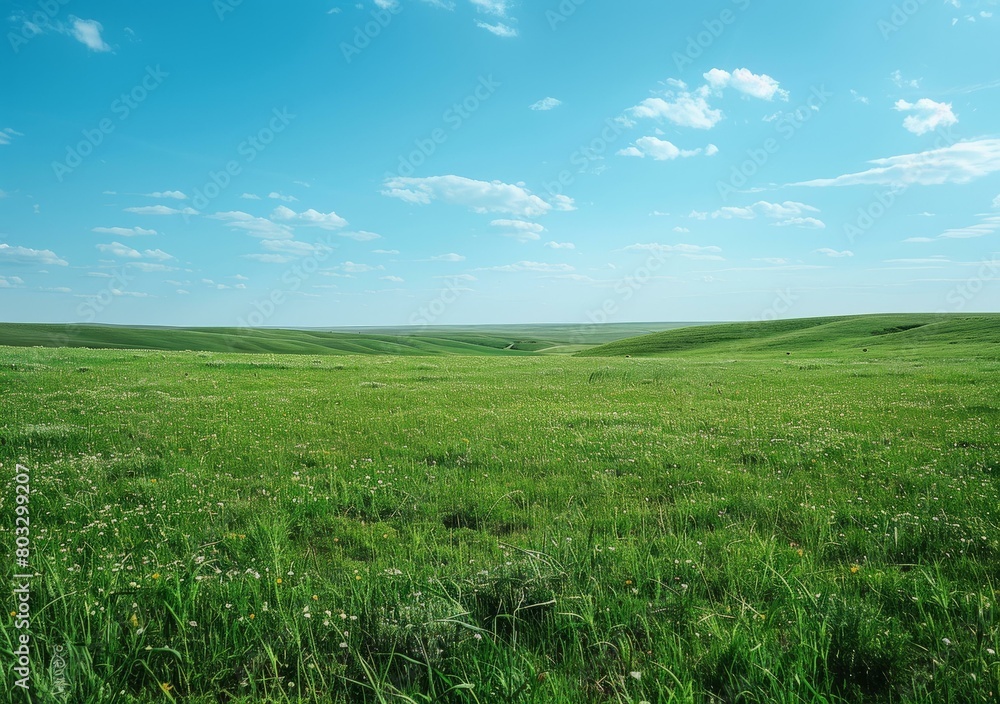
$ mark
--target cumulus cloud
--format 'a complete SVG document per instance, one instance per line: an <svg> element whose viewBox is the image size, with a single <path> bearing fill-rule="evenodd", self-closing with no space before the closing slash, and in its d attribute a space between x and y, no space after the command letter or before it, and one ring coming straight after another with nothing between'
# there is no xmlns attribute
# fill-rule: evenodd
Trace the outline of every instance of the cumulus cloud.
<svg viewBox="0 0 1000 704"><path fill-rule="evenodd" d="M721 69L714 68L703 75L710 87L717 92L729 87L751 97L769 101L777 97L782 100L788 100L789 95L787 91L781 89L778 81L765 74L757 75L745 68L737 69L731 73Z"/></svg>
<svg viewBox="0 0 1000 704"><path fill-rule="evenodd" d="M166 198L180 200L184 200L189 197L181 191L173 190L170 191L154 192L143 194L148 197L159 198Z"/></svg>
<svg viewBox="0 0 1000 704"><path fill-rule="evenodd" d="M890 185L900 187L918 185L964 184L987 175L1000 171L1000 139L985 139L976 141L962 142L949 146L918 153L871 160L872 168L861 172L842 175L835 178L811 180L791 185L817 187L864 185Z"/></svg>
<svg viewBox="0 0 1000 704"><path fill-rule="evenodd" d="M817 252L831 258L849 258L854 256L854 253L848 250L839 251L829 248L822 248L817 250Z"/></svg>
<svg viewBox="0 0 1000 704"><path fill-rule="evenodd" d="M242 211L228 211L214 214L209 218L225 221L229 228L244 231L251 236L272 239L293 239L293 231L289 226L264 218L258 218Z"/></svg>
<svg viewBox="0 0 1000 704"><path fill-rule="evenodd" d="M491 222L491 226L507 230L503 234L523 241L528 240L536 240L540 239L540 233L544 232L545 228L541 224L521 220L503 219L499 219Z"/></svg>
<svg viewBox="0 0 1000 704"><path fill-rule="evenodd" d="M618 151L617 155L643 158L648 156L657 161L666 161L681 158L688 158L700 155L713 156L719 151L715 146L710 144L705 149L699 148L691 150L681 150L671 142L650 136L639 138L632 146Z"/></svg>
<svg viewBox="0 0 1000 704"><path fill-rule="evenodd" d="M513 38L518 36L518 31L506 24L502 23L496 23L492 24L477 20L476 23L478 27L486 30L497 36L504 38Z"/></svg>
<svg viewBox="0 0 1000 704"><path fill-rule="evenodd" d="M158 235L157 231L153 229L147 229L139 227L128 228L118 227L93 227L92 232L103 234L109 234L124 237Z"/></svg>
<svg viewBox="0 0 1000 704"><path fill-rule="evenodd" d="M0 276L0 288L14 288L22 286L24 284L24 280L16 276Z"/></svg>
<svg viewBox="0 0 1000 704"><path fill-rule="evenodd" d="M106 52L111 51L111 47L104 41L101 35L103 27L100 23L94 20L85 20L75 17L71 17L71 25L70 32L73 37L93 51L98 52Z"/></svg>
<svg viewBox="0 0 1000 704"><path fill-rule="evenodd" d="M313 226L326 230L336 230L344 227L349 223L334 212L324 213L311 209L301 212L296 212L285 206L279 206L272 213L271 217L276 220L292 222L300 225Z"/></svg>
<svg viewBox="0 0 1000 704"><path fill-rule="evenodd" d="M562 101L552 97L547 97L529 106L530 109L536 111L549 111L561 105Z"/></svg>
<svg viewBox="0 0 1000 704"><path fill-rule="evenodd" d="M941 103L926 98L918 100L915 104L901 99L896 102L895 107L897 111L914 113L904 118L903 127L915 135L922 135L935 130L939 127L947 127L958 123L958 118L954 115L951 103Z"/></svg>
<svg viewBox="0 0 1000 704"><path fill-rule="evenodd" d="M158 261L165 261L174 259L174 257L159 249L151 250L147 249L142 252L122 244L116 241L109 244L97 244L96 247L100 252L119 258L126 259L150 259Z"/></svg>
<svg viewBox="0 0 1000 704"><path fill-rule="evenodd" d="M803 203L792 201L786 201L782 203L772 203L765 201L759 201L751 205L742 207L730 206L724 207L712 213L712 218L723 219L738 219L751 220L760 217L772 220L775 226L792 226L810 229L821 229L826 227L824 222L807 214L812 213L819 213L818 209Z"/></svg>
<svg viewBox="0 0 1000 704"><path fill-rule="evenodd" d="M679 126L700 129L711 129L723 119L722 110L710 108L704 95L697 95L684 91L680 92L668 91L664 97L648 98L627 112L632 117L665 120Z"/></svg>
<svg viewBox="0 0 1000 704"><path fill-rule="evenodd" d="M668 88L660 96L647 99L626 111L627 117L638 119L653 119L670 122L678 126L699 129L711 129L723 119L722 111L709 105L709 98L721 96L726 89L730 88L750 97L770 101L776 97L787 101L789 93L781 89L778 81L765 74L757 75L744 68L730 72L715 68L702 75L707 83L693 91L685 82L673 79L667 81Z"/></svg>
<svg viewBox="0 0 1000 704"><path fill-rule="evenodd" d="M570 242L565 242L561 243L559 242L552 241L545 243L545 246L552 249L562 249L575 250L576 248L575 244Z"/></svg>
<svg viewBox="0 0 1000 704"><path fill-rule="evenodd" d="M23 136L23 134L14 130L14 128L6 128L0 129L0 146L10 144L12 136Z"/></svg>
<svg viewBox="0 0 1000 704"><path fill-rule="evenodd" d="M125 208L124 211L136 214L145 215L154 215L161 216L176 215L180 214L185 215L198 215L198 211L188 207L181 209L177 209L161 205L147 206Z"/></svg>
<svg viewBox="0 0 1000 704"><path fill-rule="evenodd" d="M262 248L270 252L285 254L300 258L309 256L317 253L333 251L330 246L322 243L310 243L288 239L268 240L266 239L261 241Z"/></svg>
<svg viewBox="0 0 1000 704"><path fill-rule="evenodd" d="M280 200L286 202L297 202L297 198L293 196L287 195L282 194L278 192L270 192L267 197L270 199Z"/></svg>
<svg viewBox="0 0 1000 704"><path fill-rule="evenodd" d="M63 259L50 250L39 250L18 246L14 246L4 243L0 243L0 262L16 264L34 264L47 265L68 266L68 262Z"/></svg>
<svg viewBox="0 0 1000 704"><path fill-rule="evenodd" d="M452 262L460 262L465 261L466 257L456 253L448 253L446 254L438 255L430 257L429 261Z"/></svg>
<svg viewBox="0 0 1000 704"><path fill-rule="evenodd" d="M511 0L470 0L471 3L478 11L500 17L506 17L511 4Z"/></svg>
<svg viewBox="0 0 1000 704"><path fill-rule="evenodd" d="M549 202L533 194L522 185L508 184L500 181L486 182L453 175L422 178L394 177L386 180L383 195L399 199L409 203L425 205L437 200L447 203L464 206L478 213L503 213L522 218L535 218L554 210L575 210L574 200L565 196L555 196Z"/></svg>

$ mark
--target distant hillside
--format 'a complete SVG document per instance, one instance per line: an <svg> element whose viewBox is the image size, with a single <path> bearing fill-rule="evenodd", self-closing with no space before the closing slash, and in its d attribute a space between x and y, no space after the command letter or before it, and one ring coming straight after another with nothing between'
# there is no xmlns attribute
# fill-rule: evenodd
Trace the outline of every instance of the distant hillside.
<svg viewBox="0 0 1000 704"><path fill-rule="evenodd" d="M947 354L1000 355L1000 314L887 314L786 320L701 326L667 331L608 343L579 352L576 356L597 357L688 355L781 354L789 355L834 356L846 353L888 354L899 355L911 350L926 354Z"/></svg>
<svg viewBox="0 0 1000 704"><path fill-rule="evenodd" d="M84 347L98 349L144 349L168 351L192 351L327 355L373 354L396 355L491 355L562 354L573 353L593 345L682 325L678 323L649 324L493 326L319 330L143 327L130 326L0 323L0 346Z"/></svg>

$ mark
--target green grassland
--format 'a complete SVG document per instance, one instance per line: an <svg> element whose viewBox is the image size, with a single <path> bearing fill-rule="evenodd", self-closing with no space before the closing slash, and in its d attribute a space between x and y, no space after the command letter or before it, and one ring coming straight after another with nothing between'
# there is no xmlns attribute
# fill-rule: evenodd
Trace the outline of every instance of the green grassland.
<svg viewBox="0 0 1000 704"><path fill-rule="evenodd" d="M713 355L769 355L780 353L827 357L868 353L877 356L913 355L919 358L953 356L971 345L977 356L999 354L996 345L1000 344L1000 314L986 314L962 316L953 314L901 315L888 314L787 320L700 326L671 330L609 342L580 352L580 356L607 357L618 356Z"/></svg>
<svg viewBox="0 0 1000 704"><path fill-rule="evenodd" d="M688 325L679 323L592 325L535 325L509 326L358 328L292 330L271 328L176 328L71 324L28 324L0 323L0 346L39 347L82 347L96 349L145 349L165 351L193 351L325 355L369 354L423 356L434 355L490 355L515 356L527 353L568 354L620 339Z"/></svg>
<svg viewBox="0 0 1000 704"><path fill-rule="evenodd" d="M995 317L892 316L691 328L605 345L574 356L262 354L0 346L0 545L14 554L16 462L30 469L33 679L40 701L97 702L856 702L995 702L1000 694L1000 529L1000 360ZM51 663L56 647L64 648L69 698L54 696ZM7 617L0 620L0 651L6 668L20 631ZM18 568L4 557L0 580L10 585Z"/></svg>

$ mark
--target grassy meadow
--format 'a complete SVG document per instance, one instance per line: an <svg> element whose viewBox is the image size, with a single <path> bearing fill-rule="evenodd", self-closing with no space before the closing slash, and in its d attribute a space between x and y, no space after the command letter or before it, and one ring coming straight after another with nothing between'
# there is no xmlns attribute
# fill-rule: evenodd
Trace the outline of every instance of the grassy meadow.
<svg viewBox="0 0 1000 704"><path fill-rule="evenodd" d="M30 469L33 671L37 702L559 702L995 702L1000 696L1000 491L1000 350L997 317L893 316L682 329L593 347L574 357L529 350L499 355L257 354L199 351L0 347L0 543L13 555L16 462ZM53 694L52 658L62 648L69 694ZM8 618L0 619L0 651L7 662L19 633ZM0 578L12 585L17 567L5 558Z"/></svg>

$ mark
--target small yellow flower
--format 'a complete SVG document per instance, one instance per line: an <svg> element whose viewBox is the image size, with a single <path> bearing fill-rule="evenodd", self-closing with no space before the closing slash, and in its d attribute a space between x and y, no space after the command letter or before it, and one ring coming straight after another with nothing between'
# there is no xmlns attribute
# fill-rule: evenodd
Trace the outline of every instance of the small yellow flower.
<svg viewBox="0 0 1000 704"><path fill-rule="evenodd" d="M157 580L161 577L160 573L156 572L151 576L152 579Z"/></svg>
<svg viewBox="0 0 1000 704"><path fill-rule="evenodd" d="M319 598L317 594L316 596L315 594L311 597L313 601L318 601Z"/></svg>
<svg viewBox="0 0 1000 704"><path fill-rule="evenodd" d="M802 549L798 549L797 552L798 556L802 557L804 555L804 551Z"/></svg>
<svg viewBox="0 0 1000 704"><path fill-rule="evenodd" d="M855 564L850 567L850 570L851 574L857 574L860 570L860 566Z"/></svg>
<svg viewBox="0 0 1000 704"><path fill-rule="evenodd" d="M629 579L625 581L625 585L629 586L633 584L632 580L630 579Z"/></svg>
<svg viewBox="0 0 1000 704"><path fill-rule="evenodd" d="M280 577L276 579L276 583L278 584L282 584L283 581Z"/></svg>
<svg viewBox="0 0 1000 704"><path fill-rule="evenodd" d="M154 478L149 481L152 483L157 483L157 479Z"/></svg>
<svg viewBox="0 0 1000 704"><path fill-rule="evenodd" d="M241 540L246 538L246 535L244 534L240 534L239 533L238 538L241 539Z"/></svg>
<svg viewBox="0 0 1000 704"><path fill-rule="evenodd" d="M251 620L255 619L255 614L251 613L252 614L249 614L248 618Z"/></svg>
<svg viewBox="0 0 1000 704"><path fill-rule="evenodd" d="M136 614L133 613L130 618L129 621L133 628L138 628L139 626L139 622Z"/></svg>
<svg viewBox="0 0 1000 704"><path fill-rule="evenodd" d="M169 693L173 688L173 686L169 683L160 683L160 687L163 692L165 693Z"/></svg>
<svg viewBox="0 0 1000 704"><path fill-rule="evenodd" d="M355 578L355 579L359 581L363 578L359 575L356 575Z"/></svg>

